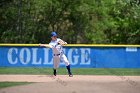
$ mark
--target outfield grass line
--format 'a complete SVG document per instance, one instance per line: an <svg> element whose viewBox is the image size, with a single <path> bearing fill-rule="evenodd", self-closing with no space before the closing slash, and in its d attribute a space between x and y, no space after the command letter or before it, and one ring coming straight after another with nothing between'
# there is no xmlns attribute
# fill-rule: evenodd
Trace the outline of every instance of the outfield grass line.
<svg viewBox="0 0 140 93"><path fill-rule="evenodd" d="M128 69L117 68L119 69L115 68L107 68L109 69L103 68L72 68L72 71L74 75L119 75L117 76L122 75L127 75L127 76L129 75L134 76L132 75L140 76L140 68L138 69L132 69L132 68L130 69L126 68ZM52 75L53 71L53 69L51 68L10 68L6 67L4 68L0 68L0 72L1 76L3 74L27 74L31 75L29 74L34 75ZM61 75L67 75L67 73L66 68L59 68L58 70L58 74Z"/></svg>

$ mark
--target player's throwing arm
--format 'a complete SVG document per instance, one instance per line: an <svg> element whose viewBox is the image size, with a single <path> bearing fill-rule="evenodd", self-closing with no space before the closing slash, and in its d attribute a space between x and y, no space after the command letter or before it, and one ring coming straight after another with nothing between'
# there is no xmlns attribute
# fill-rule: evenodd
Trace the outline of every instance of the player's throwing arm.
<svg viewBox="0 0 140 93"><path fill-rule="evenodd" d="M41 46L51 48L50 46L46 44L41 44L40 42L39 46Z"/></svg>

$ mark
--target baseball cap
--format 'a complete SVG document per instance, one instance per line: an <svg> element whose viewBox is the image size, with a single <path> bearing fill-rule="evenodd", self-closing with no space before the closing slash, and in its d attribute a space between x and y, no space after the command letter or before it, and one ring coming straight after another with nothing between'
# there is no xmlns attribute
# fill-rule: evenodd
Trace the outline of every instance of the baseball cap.
<svg viewBox="0 0 140 93"><path fill-rule="evenodd" d="M51 37L56 36L57 36L56 32L51 32Z"/></svg>

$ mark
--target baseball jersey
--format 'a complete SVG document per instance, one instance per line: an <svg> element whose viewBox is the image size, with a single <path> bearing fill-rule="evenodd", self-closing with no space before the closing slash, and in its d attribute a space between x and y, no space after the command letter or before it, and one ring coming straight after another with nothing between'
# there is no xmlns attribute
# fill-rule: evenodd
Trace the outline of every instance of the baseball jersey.
<svg viewBox="0 0 140 93"><path fill-rule="evenodd" d="M50 47L52 48L53 54L59 54L63 53L63 47L59 44L58 43L59 39L60 40L62 39L58 38L55 40L51 40L51 42L49 44Z"/></svg>

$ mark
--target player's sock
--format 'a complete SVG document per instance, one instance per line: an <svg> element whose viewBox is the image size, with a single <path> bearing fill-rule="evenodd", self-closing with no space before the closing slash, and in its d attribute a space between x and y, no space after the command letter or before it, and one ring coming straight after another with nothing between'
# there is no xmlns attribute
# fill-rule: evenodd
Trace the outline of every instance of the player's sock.
<svg viewBox="0 0 140 93"><path fill-rule="evenodd" d="M56 69L52 69L54 70L53 74L54 74L55 77L57 73Z"/></svg>
<svg viewBox="0 0 140 93"><path fill-rule="evenodd" d="M72 77L73 76L71 72L70 65L66 66L66 67L68 71L69 76Z"/></svg>

